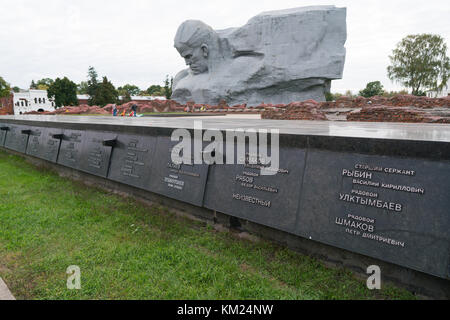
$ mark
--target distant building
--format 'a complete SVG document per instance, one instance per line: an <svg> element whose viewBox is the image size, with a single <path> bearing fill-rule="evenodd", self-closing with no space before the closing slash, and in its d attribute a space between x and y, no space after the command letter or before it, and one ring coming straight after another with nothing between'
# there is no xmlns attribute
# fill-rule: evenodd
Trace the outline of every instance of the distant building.
<svg viewBox="0 0 450 320"><path fill-rule="evenodd" d="M438 92L434 91L428 91L427 93L427 97L434 98L438 98L443 97L450 96L450 92L449 87Z"/></svg>
<svg viewBox="0 0 450 320"><path fill-rule="evenodd" d="M31 89L26 91L16 92L13 93L13 98L14 114L17 115L32 111L36 111L40 112L47 111L55 111L55 104L52 99L48 99L46 90L35 90Z"/></svg>
<svg viewBox="0 0 450 320"><path fill-rule="evenodd" d="M88 104L88 101L90 97L91 96L84 94L80 95L77 95L77 98L79 105Z"/></svg>
<svg viewBox="0 0 450 320"><path fill-rule="evenodd" d="M0 109L2 109L0 113L5 114L9 114L13 112L16 115L18 115L33 111L41 112L48 111L55 111L55 104L54 100L47 97L47 90L37 90L31 89L29 90L22 90L19 92L12 92L11 97L2 98L0 102ZM161 96L132 96L130 101L143 102L155 100L166 100L166 98ZM89 95L76 95L80 105L84 104L88 104ZM119 95L119 100L122 101L123 97ZM11 112L11 103L14 109Z"/></svg>

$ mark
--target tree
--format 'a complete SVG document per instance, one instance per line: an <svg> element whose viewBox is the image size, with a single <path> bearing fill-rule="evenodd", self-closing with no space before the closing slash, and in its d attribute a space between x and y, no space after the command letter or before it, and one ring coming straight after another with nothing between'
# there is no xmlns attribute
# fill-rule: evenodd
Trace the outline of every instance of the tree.
<svg viewBox="0 0 450 320"><path fill-rule="evenodd" d="M130 96L138 96L141 91L138 86L127 84L122 87L119 87L117 90L120 96L126 96L127 94Z"/></svg>
<svg viewBox="0 0 450 320"><path fill-rule="evenodd" d="M93 97L93 104L101 106L105 106L106 104L113 103L117 103L118 101L118 92L110 81L108 81L107 77L103 77L103 81L99 84L98 85L97 89Z"/></svg>
<svg viewBox="0 0 450 320"><path fill-rule="evenodd" d="M351 90L346 90L344 94L344 96L351 98L355 98L355 97L352 92Z"/></svg>
<svg viewBox="0 0 450 320"><path fill-rule="evenodd" d="M44 78L42 79L37 81L36 85L38 90L47 90L54 81L53 79L48 78Z"/></svg>
<svg viewBox="0 0 450 320"><path fill-rule="evenodd" d="M376 81L372 82L369 82L366 86L366 88L360 91L359 94L361 96L368 98L375 96L378 96L383 95L384 91L383 86L380 81Z"/></svg>
<svg viewBox="0 0 450 320"><path fill-rule="evenodd" d="M154 96L161 96L165 95L163 86L157 85L151 85L146 91L149 95Z"/></svg>
<svg viewBox="0 0 450 320"><path fill-rule="evenodd" d="M53 79L49 78L45 78L41 79L36 82L33 79L30 85L30 89L41 90L47 90L49 87L54 81Z"/></svg>
<svg viewBox="0 0 450 320"><path fill-rule="evenodd" d="M16 86L15 86L11 89L16 93L20 92L20 88Z"/></svg>
<svg viewBox="0 0 450 320"><path fill-rule="evenodd" d="M121 102L124 103L130 102L132 99L130 93L127 91L126 90L123 96L122 94L122 98Z"/></svg>
<svg viewBox="0 0 450 320"><path fill-rule="evenodd" d="M389 97L389 98L394 96L397 95L407 95L408 93L408 91L406 90L399 90L401 91L396 92L398 91L393 91L387 92L389 91L384 91L383 94L384 97Z"/></svg>
<svg viewBox="0 0 450 320"><path fill-rule="evenodd" d="M84 81L81 81L77 86L77 94L88 94L88 82Z"/></svg>
<svg viewBox="0 0 450 320"><path fill-rule="evenodd" d="M326 92L325 95L326 101L335 101L341 97L344 95L340 93L334 93L334 94L330 92Z"/></svg>
<svg viewBox="0 0 450 320"><path fill-rule="evenodd" d="M0 78L0 98L4 97L8 97L10 95L11 89L9 84L1 77Z"/></svg>
<svg viewBox="0 0 450 320"><path fill-rule="evenodd" d="M63 106L72 105L78 105L77 95L77 85L66 77L62 78L64 79L57 78L49 87L47 91L47 97L54 100L57 109L58 108Z"/></svg>
<svg viewBox="0 0 450 320"><path fill-rule="evenodd" d="M426 34L421 34L417 35L409 35L402 40L393 51L390 57L391 65L387 67L388 76L391 80L400 83L408 88L412 88L412 95L418 95L423 94L426 90L433 91L439 91L446 87L450 72L450 59L446 54L447 48L443 38L438 35Z"/></svg>
<svg viewBox="0 0 450 320"><path fill-rule="evenodd" d="M90 105L94 105L95 96L98 89L99 84L97 79L98 75L94 67L90 66L88 70L88 78L86 92L90 97L89 98L88 104Z"/></svg>
<svg viewBox="0 0 450 320"><path fill-rule="evenodd" d="M167 75L166 74L166 78L164 82L164 91L166 99L170 99L170 98L172 95L173 81L173 77L170 78L170 82L169 80L169 76Z"/></svg>

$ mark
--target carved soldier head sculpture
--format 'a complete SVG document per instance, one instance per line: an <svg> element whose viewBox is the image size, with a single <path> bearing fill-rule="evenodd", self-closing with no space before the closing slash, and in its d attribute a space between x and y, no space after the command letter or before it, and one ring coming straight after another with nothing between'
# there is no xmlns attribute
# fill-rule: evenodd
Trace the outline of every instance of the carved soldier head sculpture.
<svg viewBox="0 0 450 320"><path fill-rule="evenodd" d="M346 9L332 6L313 6L260 13L252 18L242 27L214 30L203 22L196 20L188 20L181 24L175 36L175 47L190 68L182 70L174 77L172 99L182 103L193 100L197 103L216 105L223 99L230 105L245 104L251 106L266 103L278 104L311 99L318 101L325 101L325 94L329 92L332 80L342 78L345 59L346 23Z"/></svg>
<svg viewBox="0 0 450 320"><path fill-rule="evenodd" d="M208 60L211 44L214 39L214 30L203 22L195 20L188 20L181 24L176 34L174 42L175 42L175 47L181 56L185 59L186 65L188 65L193 74L200 74L208 71Z"/></svg>

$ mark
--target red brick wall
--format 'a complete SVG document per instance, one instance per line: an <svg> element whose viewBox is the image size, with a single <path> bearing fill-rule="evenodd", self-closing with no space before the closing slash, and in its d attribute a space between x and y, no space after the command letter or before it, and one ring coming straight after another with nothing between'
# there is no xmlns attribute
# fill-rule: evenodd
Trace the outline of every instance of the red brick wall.
<svg viewBox="0 0 450 320"><path fill-rule="evenodd" d="M14 113L13 99L13 95L12 94L8 97L0 98L0 115L9 115L7 114L13 115Z"/></svg>

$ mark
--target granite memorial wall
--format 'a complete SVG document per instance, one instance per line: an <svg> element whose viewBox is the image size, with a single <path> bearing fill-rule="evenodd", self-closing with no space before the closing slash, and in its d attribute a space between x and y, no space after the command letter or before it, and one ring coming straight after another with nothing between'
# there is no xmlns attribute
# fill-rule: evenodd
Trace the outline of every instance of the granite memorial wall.
<svg viewBox="0 0 450 320"><path fill-rule="evenodd" d="M173 129L157 128L133 132L122 130L77 129L75 124L63 127L38 126L30 121L30 125L5 121L0 124L0 147L8 149L195 205L247 220L316 241L382 260L446 279L450 279L450 145L445 142L424 142L401 140L353 138L280 134L280 164L276 175L264 176L260 174L261 164L248 161L253 155L247 152L244 164L178 165L172 162L170 156L175 144L170 138Z"/></svg>

